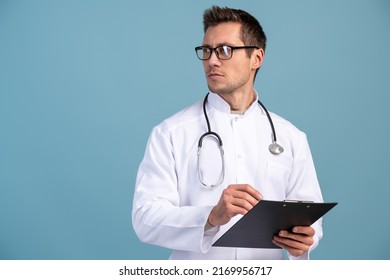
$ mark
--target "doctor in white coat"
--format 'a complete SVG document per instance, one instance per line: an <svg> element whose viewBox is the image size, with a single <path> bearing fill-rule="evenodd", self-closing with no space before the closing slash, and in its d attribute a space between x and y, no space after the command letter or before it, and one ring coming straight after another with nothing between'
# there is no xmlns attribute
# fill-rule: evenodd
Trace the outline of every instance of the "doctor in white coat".
<svg viewBox="0 0 390 280"><path fill-rule="evenodd" d="M283 248L290 259L308 259L310 253L317 245L322 236L321 219L311 226L296 226L290 231L281 230L272 241L281 249L236 248L212 247L213 243L256 204L263 199L274 200L294 199L299 200L323 201L306 135L287 121L273 113L270 113L279 143L285 150L279 154L270 153L268 146L273 140L273 133L266 112L258 103L259 95L253 87L256 75L263 62L266 45L266 37L259 22L245 11L214 6L204 12L204 38L201 46L196 48L197 57L202 60L210 93L205 99L194 104L163 121L152 130L137 176L133 205L132 220L134 229L139 238L144 242L172 249L171 259L284 259ZM201 152L198 156L199 138L210 129L218 135L203 138ZM220 151L218 136L223 143L223 156Z"/></svg>

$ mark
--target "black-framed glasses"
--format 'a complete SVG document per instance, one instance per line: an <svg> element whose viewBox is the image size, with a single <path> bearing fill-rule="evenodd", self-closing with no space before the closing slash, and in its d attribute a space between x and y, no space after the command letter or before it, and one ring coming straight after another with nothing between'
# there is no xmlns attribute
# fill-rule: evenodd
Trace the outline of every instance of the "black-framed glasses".
<svg viewBox="0 0 390 280"><path fill-rule="evenodd" d="M259 49L259 47L255 46L232 46L223 45L213 48L205 46L199 46L195 48L196 53L198 58L201 60L207 60L209 59L214 51L218 59L223 60L227 60L231 59L234 50L239 49L248 49L252 48Z"/></svg>

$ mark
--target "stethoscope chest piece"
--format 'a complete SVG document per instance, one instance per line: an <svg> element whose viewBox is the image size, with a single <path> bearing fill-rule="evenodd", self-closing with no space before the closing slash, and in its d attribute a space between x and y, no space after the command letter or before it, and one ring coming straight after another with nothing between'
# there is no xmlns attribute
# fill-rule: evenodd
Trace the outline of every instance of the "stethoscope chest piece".
<svg viewBox="0 0 390 280"><path fill-rule="evenodd" d="M282 146L275 142L273 142L273 143L268 146L270 147L268 147L270 152L275 155L278 155L284 152L284 150Z"/></svg>

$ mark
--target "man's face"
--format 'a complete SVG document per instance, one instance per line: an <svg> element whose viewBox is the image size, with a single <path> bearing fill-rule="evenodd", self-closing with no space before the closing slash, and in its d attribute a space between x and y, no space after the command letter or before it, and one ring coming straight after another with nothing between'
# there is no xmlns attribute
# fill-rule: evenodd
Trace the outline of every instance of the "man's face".
<svg viewBox="0 0 390 280"><path fill-rule="evenodd" d="M251 54L253 55L248 59L245 49L235 49L232 58L228 60L219 60L214 52L208 60L203 61L204 68L208 85L210 91L220 94L232 94L240 92L247 93L252 92L255 69L261 66L263 50L253 51L261 55ZM227 23L222 23L213 27L209 27L205 33L202 45L214 48L221 45L236 46L243 46L245 45L240 38L241 23L229 22Z"/></svg>

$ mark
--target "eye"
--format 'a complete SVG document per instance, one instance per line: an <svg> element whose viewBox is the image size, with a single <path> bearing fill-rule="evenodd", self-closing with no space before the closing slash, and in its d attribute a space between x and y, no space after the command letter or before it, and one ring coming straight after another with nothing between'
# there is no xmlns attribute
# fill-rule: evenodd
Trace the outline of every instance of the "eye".
<svg viewBox="0 0 390 280"><path fill-rule="evenodd" d="M220 57L225 58L230 58L231 54L231 47L223 45L223 46L218 47L217 50L219 54Z"/></svg>
<svg viewBox="0 0 390 280"><path fill-rule="evenodd" d="M207 54L211 52L211 49L207 47L202 47L202 49L201 49L203 53Z"/></svg>
<svg viewBox="0 0 390 280"><path fill-rule="evenodd" d="M200 46L195 48L198 58L202 60L206 60L210 58L212 50L208 47L202 46Z"/></svg>

